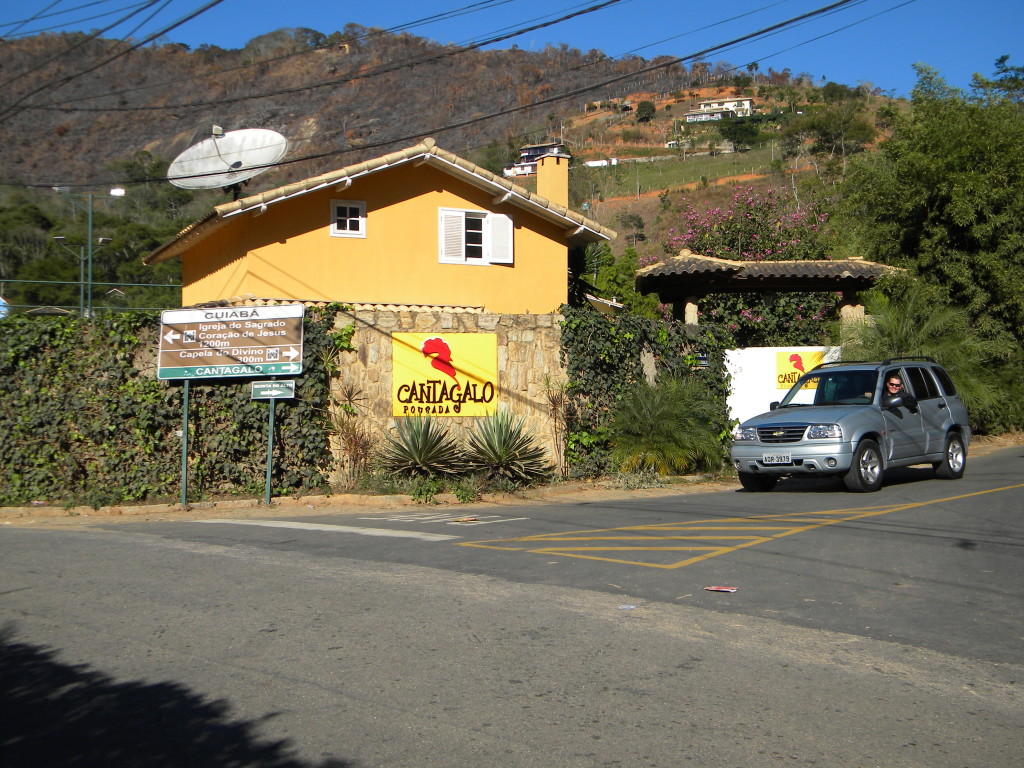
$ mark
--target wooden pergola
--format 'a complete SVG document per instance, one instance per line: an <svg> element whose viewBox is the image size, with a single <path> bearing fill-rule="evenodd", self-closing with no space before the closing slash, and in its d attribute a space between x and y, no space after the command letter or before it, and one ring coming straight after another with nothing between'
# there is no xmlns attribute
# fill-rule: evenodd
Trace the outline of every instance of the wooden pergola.
<svg viewBox="0 0 1024 768"><path fill-rule="evenodd" d="M638 291L645 294L656 294L661 302L673 306L673 317L689 324L698 324L698 300L714 293L814 292L838 291L843 295L839 313L843 321L863 320L865 311L858 298L858 293L872 287L879 277L895 268L861 259L741 262L694 254L687 248L677 255L637 270L635 284Z"/></svg>

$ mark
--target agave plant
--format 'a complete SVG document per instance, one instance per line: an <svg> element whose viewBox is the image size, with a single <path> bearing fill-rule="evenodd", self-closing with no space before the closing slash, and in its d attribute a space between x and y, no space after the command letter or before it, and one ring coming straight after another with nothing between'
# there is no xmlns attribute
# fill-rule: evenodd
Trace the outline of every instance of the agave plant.
<svg viewBox="0 0 1024 768"><path fill-rule="evenodd" d="M527 485L544 477L551 471L543 448L537 444L532 434L526 429L524 417L515 418L507 412L498 412L477 423L468 437L466 451L469 470L485 475L489 480L505 480L517 485Z"/></svg>
<svg viewBox="0 0 1024 768"><path fill-rule="evenodd" d="M715 429L714 406L701 382L694 377L668 379L654 386L642 381L623 397L613 415L611 427L613 445L612 458L623 472L654 471L661 475L687 472L701 468L715 470L721 468L723 451Z"/></svg>
<svg viewBox="0 0 1024 768"><path fill-rule="evenodd" d="M387 435L380 459L381 466L390 473L416 477L439 476L455 476L465 468L465 458L454 438L450 436L446 428L428 417L399 420L397 424L397 436Z"/></svg>

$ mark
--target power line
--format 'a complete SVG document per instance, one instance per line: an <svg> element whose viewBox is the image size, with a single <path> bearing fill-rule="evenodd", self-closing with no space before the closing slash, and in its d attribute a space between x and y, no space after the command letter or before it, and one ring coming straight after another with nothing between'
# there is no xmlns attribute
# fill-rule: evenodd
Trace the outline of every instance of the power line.
<svg viewBox="0 0 1024 768"><path fill-rule="evenodd" d="M169 105L150 105L135 107L38 107L30 105L25 109L46 109L52 111L119 112L177 111L249 101L336 86L430 63L471 51L527 33L555 25L574 18L599 11L627 0L606 0L600 3L548 21L521 28L458 48L443 50L436 54L409 59L351 76L243 96ZM0 122L5 117L0 113Z"/></svg>
<svg viewBox="0 0 1024 768"><path fill-rule="evenodd" d="M39 11L31 17L17 22L13 22L14 28L12 32L16 32L24 26L29 23L45 16L47 11L59 4L62 0L54 0L49 5Z"/></svg>
<svg viewBox="0 0 1024 768"><path fill-rule="evenodd" d="M0 88L5 88L30 74L40 71L47 66L100 36L114 27L122 23L143 10L156 4L159 0L146 0L146 2L130 7L136 9L124 17L120 18L106 27L83 37L70 46L26 70L0 83Z"/></svg>
<svg viewBox="0 0 1024 768"><path fill-rule="evenodd" d="M363 42L392 33L406 30L510 3L517 0L484 0L476 3L407 22L383 29L372 29L367 34L356 36L352 42ZM46 104L26 105L23 109L50 110L65 110L67 105L79 102L124 95L164 87L170 84L177 84L181 80L173 80L94 95L84 96L57 104L53 103ZM197 77L189 78L194 80L210 78L256 67L261 67L298 57L311 55L324 49L315 47L273 57L255 60L241 65L226 68ZM105 108L82 108L78 111L105 111ZM633 0L622 0L629 3Z"/></svg>
<svg viewBox="0 0 1024 768"><path fill-rule="evenodd" d="M677 57L645 67L523 105L507 108L446 125L380 141L363 144L357 148L345 148L307 155L282 161L262 167L271 168L329 158L357 151L364 151L415 140L461 128L564 100L571 99L610 85L690 61L697 61L740 44L767 36L779 30L796 25L805 20L830 13L834 10L853 4L859 4L863 0L838 0L830 4L719 44L711 46L682 57ZM23 184L28 187L47 187L53 184ZM85 184L64 186L90 186ZM163 178L152 181L167 181Z"/></svg>
<svg viewBox="0 0 1024 768"><path fill-rule="evenodd" d="M201 15L224 1L225 0L210 0L206 4L183 18L164 27L135 44L98 62L93 65L75 73L68 75L52 84L45 84L21 96L0 113L0 123L12 115L12 111L21 105L25 100L42 91L59 88L77 79L98 69L127 54L144 46L173 29ZM152 0L151 4L157 1Z"/></svg>

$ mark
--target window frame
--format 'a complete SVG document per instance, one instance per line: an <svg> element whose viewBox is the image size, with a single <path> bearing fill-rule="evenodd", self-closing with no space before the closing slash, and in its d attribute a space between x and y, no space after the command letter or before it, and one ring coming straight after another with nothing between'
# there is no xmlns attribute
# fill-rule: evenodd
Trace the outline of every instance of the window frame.
<svg viewBox="0 0 1024 768"><path fill-rule="evenodd" d="M904 388L909 391L913 392L918 401L934 399L940 396L941 391L931 374L929 368L921 366L910 366L905 368L909 382L904 380ZM923 388L925 391L918 391Z"/></svg>
<svg viewBox="0 0 1024 768"><path fill-rule="evenodd" d="M957 396L957 391L954 383L946 370L940 367L930 367L931 372L939 383L941 392L945 396Z"/></svg>
<svg viewBox="0 0 1024 768"><path fill-rule="evenodd" d="M331 199L330 237L366 239L367 235L366 201L353 200ZM338 210L340 206L356 209L358 213L357 217L348 216L344 217L349 221L358 220L360 227L358 231L337 229L338 218Z"/></svg>
<svg viewBox="0 0 1024 768"><path fill-rule="evenodd" d="M514 225L512 219L504 214L483 210L444 207L438 209L438 259L441 264L482 265L514 265ZM467 243L467 232L480 232L480 243ZM480 230L469 230L466 223L469 219L482 221ZM480 256L468 255L467 248L480 248Z"/></svg>

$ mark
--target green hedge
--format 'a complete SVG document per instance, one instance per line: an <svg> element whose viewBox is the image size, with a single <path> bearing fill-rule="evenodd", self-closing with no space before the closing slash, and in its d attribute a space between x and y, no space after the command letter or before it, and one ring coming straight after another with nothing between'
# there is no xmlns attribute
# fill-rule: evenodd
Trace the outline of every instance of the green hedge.
<svg viewBox="0 0 1024 768"><path fill-rule="evenodd" d="M0 325L0 505L23 505L40 500L52 505L88 504L92 506L173 498L180 493L182 408L182 384L156 380L159 316L153 313L125 312L93 318L9 316ZM251 401L248 380L222 379L190 384L189 499L231 492L261 493L265 481L268 401ZM351 333L333 331L337 306L322 310L308 310L304 324L304 372L297 380L296 399L277 402L273 486L275 493L302 492L325 487L332 462L328 438L329 383L325 363L331 349L347 348Z"/></svg>

